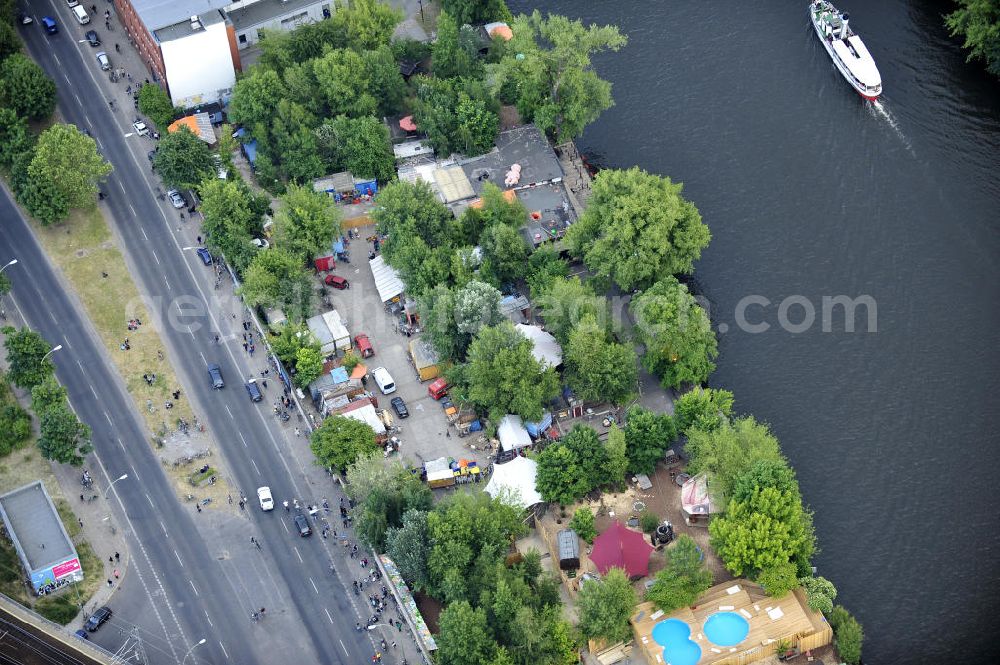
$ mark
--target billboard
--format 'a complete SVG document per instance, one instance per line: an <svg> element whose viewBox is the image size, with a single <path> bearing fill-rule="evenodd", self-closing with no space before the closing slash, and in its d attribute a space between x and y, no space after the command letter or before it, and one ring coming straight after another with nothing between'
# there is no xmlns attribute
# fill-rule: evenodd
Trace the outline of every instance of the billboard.
<svg viewBox="0 0 1000 665"><path fill-rule="evenodd" d="M82 567L78 558L75 556L49 567L31 572L31 576L33 588L38 595L43 595L63 586L83 579Z"/></svg>

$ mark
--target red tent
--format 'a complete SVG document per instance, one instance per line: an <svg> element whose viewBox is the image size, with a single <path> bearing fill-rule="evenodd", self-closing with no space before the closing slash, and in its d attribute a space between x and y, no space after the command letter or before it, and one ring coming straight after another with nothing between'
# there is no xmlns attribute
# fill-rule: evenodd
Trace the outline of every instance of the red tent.
<svg viewBox="0 0 1000 665"><path fill-rule="evenodd" d="M399 125L402 130L409 132L413 132L417 130L417 127L415 123L412 114L404 117L399 120Z"/></svg>
<svg viewBox="0 0 1000 665"><path fill-rule="evenodd" d="M649 558L654 548L648 543L642 533L631 531L617 521L594 540L593 549L590 558L601 574L605 574L612 567L623 568L630 578L642 577L648 574Z"/></svg>

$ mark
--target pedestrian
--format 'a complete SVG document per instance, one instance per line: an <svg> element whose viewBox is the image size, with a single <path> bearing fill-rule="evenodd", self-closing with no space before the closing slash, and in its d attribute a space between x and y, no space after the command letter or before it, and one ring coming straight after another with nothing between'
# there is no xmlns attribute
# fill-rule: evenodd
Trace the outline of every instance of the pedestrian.
<svg viewBox="0 0 1000 665"><path fill-rule="evenodd" d="M233 503L233 499L231 494L229 494L227 496L228 498L228 502L231 506Z"/></svg>
<svg viewBox="0 0 1000 665"><path fill-rule="evenodd" d="M245 353L248 349L248 344L245 342L243 342L242 346L243 346Z"/></svg>
<svg viewBox="0 0 1000 665"><path fill-rule="evenodd" d="M116 567L113 572L114 577L117 581L120 577L119 571Z"/></svg>
<svg viewBox="0 0 1000 665"><path fill-rule="evenodd" d="M250 344L249 348L249 352L252 357L255 349L255 348L253 344Z"/></svg>
<svg viewBox="0 0 1000 665"><path fill-rule="evenodd" d="M80 494L80 499L82 503L84 500L84 495L82 494Z"/></svg>
<svg viewBox="0 0 1000 665"><path fill-rule="evenodd" d="M115 43L115 46L116 52L120 53L121 52L120 45L117 43Z"/></svg>
<svg viewBox="0 0 1000 665"><path fill-rule="evenodd" d="M298 437L302 434L301 433L300 428L296 427L295 430L295 436Z"/></svg>
<svg viewBox="0 0 1000 665"><path fill-rule="evenodd" d="M107 583L109 587L109 588L113 587L113 583L111 579L107 579Z"/></svg>
<svg viewBox="0 0 1000 665"><path fill-rule="evenodd" d="M283 500L283 505L286 512L289 512L289 504L287 500L285 500L284 502Z"/></svg>
<svg viewBox="0 0 1000 665"><path fill-rule="evenodd" d="M267 381L266 379L262 379L262 384L264 389L267 389Z"/></svg>
<svg viewBox="0 0 1000 665"><path fill-rule="evenodd" d="M200 504L199 502L196 506L197 512L200 513L202 512L202 509Z"/></svg>
<svg viewBox="0 0 1000 665"><path fill-rule="evenodd" d="M114 561L114 560L113 556L109 556L109 563L113 563Z"/></svg>
<svg viewBox="0 0 1000 665"><path fill-rule="evenodd" d="M246 342L247 338L247 336L245 332L243 334L243 341Z"/></svg>
<svg viewBox="0 0 1000 665"><path fill-rule="evenodd" d="M83 527L83 522L81 518L78 518L78 523L81 528Z"/></svg>
<svg viewBox="0 0 1000 665"><path fill-rule="evenodd" d="M216 343L219 343L220 339L220 336L217 334L215 334L214 338Z"/></svg>
<svg viewBox="0 0 1000 665"><path fill-rule="evenodd" d="M120 560L120 556L119 552L116 551L114 557L116 562L119 562Z"/></svg>

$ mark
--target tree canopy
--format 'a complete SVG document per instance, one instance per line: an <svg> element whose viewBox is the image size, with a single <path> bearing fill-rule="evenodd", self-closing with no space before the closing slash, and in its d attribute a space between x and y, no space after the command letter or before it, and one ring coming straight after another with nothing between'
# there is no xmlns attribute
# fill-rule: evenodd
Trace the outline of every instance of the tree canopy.
<svg viewBox="0 0 1000 665"><path fill-rule="evenodd" d="M669 275L632 300L631 309L636 321L635 332L638 339L645 347L643 362L647 369L660 377L663 388L675 388L687 383L699 384L706 381L715 368L714 360L718 354L716 338L707 314L698 304L685 286Z"/></svg>
<svg viewBox="0 0 1000 665"><path fill-rule="evenodd" d="M10 326L3 328L4 338L4 343L7 353L6 359L8 368L7 377L11 382L23 389L30 390L41 383L55 372L55 368L50 359L45 357L50 351L52 347L40 334L28 328L16 329Z"/></svg>
<svg viewBox="0 0 1000 665"><path fill-rule="evenodd" d="M458 25L471 24L469 25L482 24L497 21L511 21L512 16L504 0L442 0L442 11L452 16Z"/></svg>
<svg viewBox="0 0 1000 665"><path fill-rule="evenodd" d="M652 601L658 609L667 612L693 604L698 597L712 585L713 574L704 566L702 553L692 538L682 533L665 551L666 566L656 574L654 583L646 594L646 599Z"/></svg>
<svg viewBox="0 0 1000 665"><path fill-rule="evenodd" d="M577 395L587 401L606 401L616 405L625 404L636 392L638 381L637 355L630 345L621 344L611 340L592 315L588 314L572 331L565 349L566 380Z"/></svg>
<svg viewBox="0 0 1000 665"><path fill-rule="evenodd" d="M442 358L458 361L464 360L468 348L474 336L484 327L496 325L503 319L499 309L501 294L494 286L473 279L460 288L450 289L443 285L438 285L419 300L425 334Z"/></svg>
<svg viewBox="0 0 1000 665"><path fill-rule="evenodd" d="M215 252L224 254L229 263L242 273L259 251L251 242L262 230L263 216L269 205L269 197L253 193L241 179L222 180L213 178L205 181L200 190L202 202L201 206L208 247Z"/></svg>
<svg viewBox="0 0 1000 665"><path fill-rule="evenodd" d="M154 167L167 185L177 189L194 189L204 180L215 176L215 167L212 154L207 144L185 126L181 126L177 131L168 133L161 138L153 162Z"/></svg>
<svg viewBox="0 0 1000 665"><path fill-rule="evenodd" d="M25 119L19 116L15 110L8 108L0 108L0 168L10 168L18 154L29 151L32 145L27 123Z"/></svg>
<svg viewBox="0 0 1000 665"><path fill-rule="evenodd" d="M83 134L74 125L56 124L43 131L39 138L28 171L32 179L49 181L63 196L71 207L81 207L92 205L96 198L99 181L112 172L112 167L100 154L93 139Z"/></svg>
<svg viewBox="0 0 1000 665"><path fill-rule="evenodd" d="M564 346L569 343L570 334L585 317L592 316L603 328L607 328L608 316L608 306L606 297L595 294L590 285L581 281L576 275L572 277L555 277L550 280L548 286L542 294L535 294L535 305L544 321L546 329Z"/></svg>
<svg viewBox="0 0 1000 665"><path fill-rule="evenodd" d="M90 438L90 428L79 421L66 402L51 407L40 415L40 432L37 444L43 456L47 459L74 466L82 465L84 456L93 450Z"/></svg>
<svg viewBox="0 0 1000 665"><path fill-rule="evenodd" d="M694 474L708 472L713 475L715 486L725 497L731 497L740 476L749 470L755 463L764 460L783 465L787 464L780 450L780 445L767 426L748 416L737 420L712 432L690 429L685 451L689 455L688 472Z"/></svg>
<svg viewBox="0 0 1000 665"><path fill-rule="evenodd" d="M470 156L482 154L492 149L499 130L499 106L481 81L467 77L442 79L420 76L413 79L416 95L414 119L419 129L427 134L428 141L438 153L445 155L455 152Z"/></svg>
<svg viewBox="0 0 1000 665"><path fill-rule="evenodd" d="M625 291L647 287L662 276L692 272L694 264L710 241L710 233L694 204L681 197L682 185L662 176L647 173L636 166L627 170L606 169L600 172L594 180L587 207L580 219L567 230L565 241L575 254L582 257L587 265L595 274L613 279Z"/></svg>
<svg viewBox="0 0 1000 665"><path fill-rule="evenodd" d="M496 285L502 285L512 283L525 275L527 270L528 247L525 241L515 228L504 224L493 224L485 229L480 237L480 245L482 250L483 260L480 272L483 276Z"/></svg>
<svg viewBox="0 0 1000 665"><path fill-rule="evenodd" d="M963 47L969 50L967 61L982 60L990 74L1000 77L1000 5L994 0L957 0L960 7L945 17L946 24L952 36L962 36L964 40Z"/></svg>
<svg viewBox="0 0 1000 665"><path fill-rule="evenodd" d="M436 40L433 45L433 58L432 63L434 76L442 80L476 73L482 66L478 58L478 37L471 27L466 27L459 23L446 11L442 11L438 16Z"/></svg>
<svg viewBox="0 0 1000 665"><path fill-rule="evenodd" d="M309 274L304 268L300 257L280 246L259 251L244 272L244 280L238 291L249 306L281 307L292 320L302 320L310 311L312 292L312 285Z"/></svg>
<svg viewBox="0 0 1000 665"><path fill-rule="evenodd" d="M35 62L22 53L13 53L0 63L0 106L12 109L22 118L39 121L49 118L55 109L56 99L56 85Z"/></svg>
<svg viewBox="0 0 1000 665"><path fill-rule="evenodd" d="M317 140L321 151L325 151L328 156L328 164L331 171L348 171L358 178L373 178L383 183L391 181L395 175L395 160L391 147L388 128L375 117L351 118L343 115L327 121L316 129Z"/></svg>
<svg viewBox="0 0 1000 665"><path fill-rule="evenodd" d="M636 603L635 593L625 571L620 568L613 568L599 581L585 584L580 588L577 605L580 632L588 639L603 639L610 643L628 640L632 634L629 619Z"/></svg>
<svg viewBox="0 0 1000 665"><path fill-rule="evenodd" d="M652 474L658 462L664 459L664 454L676 436L675 420L668 414L661 414L650 411L638 406L633 406L626 413L626 425L624 430L628 457L628 472Z"/></svg>
<svg viewBox="0 0 1000 665"><path fill-rule="evenodd" d="M313 431L311 438L311 448L318 462L322 465L343 471L360 456L376 451L378 447L373 430L366 423L339 415L334 415L325 419L317 429Z"/></svg>
<svg viewBox="0 0 1000 665"><path fill-rule="evenodd" d="M731 414L734 400L732 392L719 389L696 387L679 397L674 404L674 412L678 431L686 435L690 429L697 429L708 432L714 431L729 421Z"/></svg>
<svg viewBox="0 0 1000 665"><path fill-rule="evenodd" d="M593 428L578 424L560 440L551 443L538 455L537 463L536 487L544 500L562 505L569 505L597 487L610 482L618 482L617 478L610 476L607 466L607 453Z"/></svg>
<svg viewBox="0 0 1000 665"><path fill-rule="evenodd" d="M158 84L148 83L140 87L138 100L140 112L151 119L159 132L165 138L168 130L168 126L173 122L176 112L167 93ZM225 131L222 136L226 136Z"/></svg>
<svg viewBox="0 0 1000 665"><path fill-rule="evenodd" d="M335 238L340 235L341 213L327 194L315 192L310 186L290 185L281 198L283 204L278 209L274 219L277 245L286 249L299 260L300 265L306 265L323 252L329 251Z"/></svg>

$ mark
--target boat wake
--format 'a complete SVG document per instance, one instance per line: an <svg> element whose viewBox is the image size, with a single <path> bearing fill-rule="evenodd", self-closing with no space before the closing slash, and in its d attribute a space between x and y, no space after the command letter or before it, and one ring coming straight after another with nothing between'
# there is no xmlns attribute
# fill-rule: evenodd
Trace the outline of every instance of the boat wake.
<svg viewBox="0 0 1000 665"><path fill-rule="evenodd" d="M867 105L872 115L877 118L883 120L900 140L908 152L915 156L912 144L901 128L896 118L892 113L885 101L881 99L869 101Z"/></svg>

